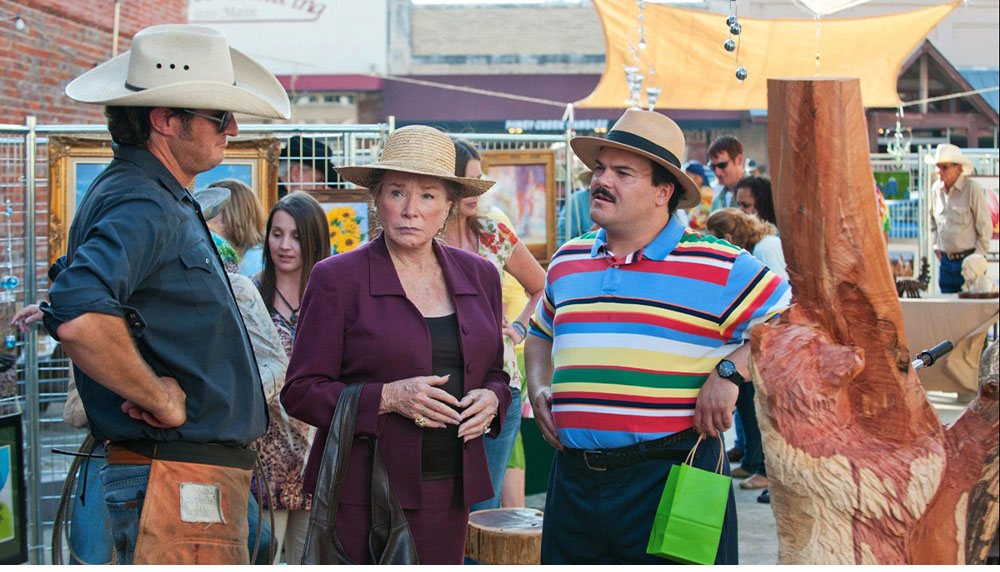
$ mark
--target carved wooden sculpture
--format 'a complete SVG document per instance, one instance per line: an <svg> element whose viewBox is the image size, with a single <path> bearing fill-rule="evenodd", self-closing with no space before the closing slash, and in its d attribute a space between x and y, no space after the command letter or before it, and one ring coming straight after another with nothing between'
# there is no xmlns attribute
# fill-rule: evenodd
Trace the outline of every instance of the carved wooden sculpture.
<svg viewBox="0 0 1000 572"><path fill-rule="evenodd" d="M998 419L996 375L953 426L942 427L910 364L912 358L903 331L901 311L877 219L860 89L858 80L812 79L808 80L769 80L769 145L778 221L796 305L782 316L779 324L760 326L752 332L752 371L757 384L757 404L778 531L780 563L828 564L843 563L960 563L981 561L997 527Z"/></svg>

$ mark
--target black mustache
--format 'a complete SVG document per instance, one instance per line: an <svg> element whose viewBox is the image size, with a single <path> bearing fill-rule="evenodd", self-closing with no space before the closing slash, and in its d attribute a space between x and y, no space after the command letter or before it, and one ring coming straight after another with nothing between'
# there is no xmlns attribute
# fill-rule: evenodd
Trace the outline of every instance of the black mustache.
<svg viewBox="0 0 1000 572"><path fill-rule="evenodd" d="M598 188L591 191L592 198L595 198L599 196L613 202L614 198L610 193L610 192L602 188Z"/></svg>

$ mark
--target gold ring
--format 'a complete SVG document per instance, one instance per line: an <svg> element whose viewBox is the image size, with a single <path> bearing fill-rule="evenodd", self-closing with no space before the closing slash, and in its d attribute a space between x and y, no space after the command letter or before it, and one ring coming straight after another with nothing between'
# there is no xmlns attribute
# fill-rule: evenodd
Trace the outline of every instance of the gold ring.
<svg viewBox="0 0 1000 572"><path fill-rule="evenodd" d="M422 417L418 417L414 419L414 421L415 425L423 429L426 425L426 420Z"/></svg>

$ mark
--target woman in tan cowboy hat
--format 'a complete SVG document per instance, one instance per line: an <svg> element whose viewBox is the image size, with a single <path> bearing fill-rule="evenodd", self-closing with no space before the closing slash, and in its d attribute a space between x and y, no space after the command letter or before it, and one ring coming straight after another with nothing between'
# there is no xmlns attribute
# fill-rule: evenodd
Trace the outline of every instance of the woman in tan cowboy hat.
<svg viewBox="0 0 1000 572"><path fill-rule="evenodd" d="M364 383L347 478L342 487L335 525L346 555L357 563L369 563L381 556L369 554L372 438L379 438L378 451L384 461L391 487L403 508L421 563L461 564L463 558L469 505L493 496L482 438L497 436L511 398L501 344L501 287L497 272L488 261L435 240L460 199L484 193L494 182L454 176L455 153L452 141L440 131L423 125L398 129L387 138L381 158L374 165L337 168L344 179L370 190L383 231L373 242L315 265L302 301L297 337L281 401L288 413L318 428L305 473L305 489L321 494L334 484L317 480L331 417L345 386Z"/></svg>

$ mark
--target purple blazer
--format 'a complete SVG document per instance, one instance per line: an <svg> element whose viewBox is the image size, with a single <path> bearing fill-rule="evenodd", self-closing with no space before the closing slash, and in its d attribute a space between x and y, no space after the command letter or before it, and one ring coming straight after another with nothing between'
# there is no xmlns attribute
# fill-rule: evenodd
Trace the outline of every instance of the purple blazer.
<svg viewBox="0 0 1000 572"><path fill-rule="evenodd" d="M280 399L287 413L318 428L306 467L304 487L313 493L323 455L329 423L345 384L364 383L345 488L340 503L365 505L371 501L371 436L377 436L391 484L403 508L421 509L421 455L422 431L410 419L394 413L378 415L383 384L415 376L433 375L430 331L423 316L406 297L382 235L354 251L333 256L315 265L303 297L299 321L285 383ZM503 370L503 346L501 340L501 287L496 269L482 257L435 242L433 246L456 310L465 367L464 392L483 387L496 393L499 399L498 413L506 411L511 401L508 376ZM482 437L464 445L462 481L466 506L494 496ZM504 414L495 416L489 435L495 438L501 430Z"/></svg>

